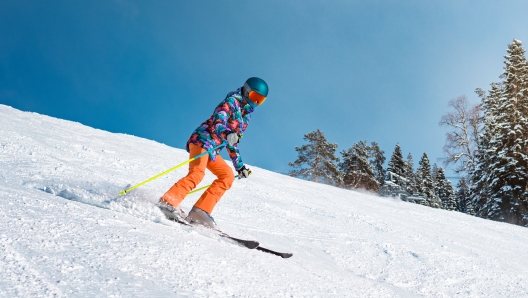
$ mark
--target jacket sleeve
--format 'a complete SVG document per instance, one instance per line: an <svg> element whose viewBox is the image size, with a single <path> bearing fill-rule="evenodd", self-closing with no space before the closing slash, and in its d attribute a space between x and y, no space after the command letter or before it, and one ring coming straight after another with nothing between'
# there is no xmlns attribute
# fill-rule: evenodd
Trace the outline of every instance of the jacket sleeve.
<svg viewBox="0 0 528 298"><path fill-rule="evenodd" d="M231 159L234 167L237 171L245 165L243 163L237 147L237 144L233 145L235 146L226 146L226 148Z"/></svg>
<svg viewBox="0 0 528 298"><path fill-rule="evenodd" d="M223 103L219 105L215 111L213 119L213 126L214 130L215 138L218 138L221 142L225 142L229 133L233 132L238 133L237 131L230 128L229 123L230 118L233 117L235 107L234 101L235 99L229 96ZM243 163L236 144L232 146L227 145L226 148L236 170L238 170L243 167ZM244 121L241 119L235 119L239 121Z"/></svg>

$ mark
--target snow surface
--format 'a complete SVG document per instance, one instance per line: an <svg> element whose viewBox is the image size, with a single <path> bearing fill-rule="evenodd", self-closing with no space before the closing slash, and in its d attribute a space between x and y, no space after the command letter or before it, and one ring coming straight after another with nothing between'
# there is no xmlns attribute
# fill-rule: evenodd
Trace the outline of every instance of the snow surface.
<svg viewBox="0 0 528 298"><path fill-rule="evenodd" d="M291 259L285 259L255 250L246 249L204 230L188 228L165 220L153 204L187 169L180 169L140 188L118 201L111 201L128 184L136 184L187 159L186 151L129 135L109 133L76 123L18 110L0 104L0 296L146 297L259 296L271 297L292 296L405 297L528 297L528 228L484 220L459 213L429 208L396 200L304 181L255 167L251 178L238 181L217 206L213 215L221 228L234 236L258 240L262 246L295 254ZM183 202L187 211L200 195L191 195ZM214 177L208 173L202 184L210 183Z"/></svg>

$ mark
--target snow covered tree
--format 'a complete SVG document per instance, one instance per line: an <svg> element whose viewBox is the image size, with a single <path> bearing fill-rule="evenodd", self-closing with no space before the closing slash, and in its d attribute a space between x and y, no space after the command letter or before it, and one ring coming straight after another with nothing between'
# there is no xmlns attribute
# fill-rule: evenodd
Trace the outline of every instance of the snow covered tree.
<svg viewBox="0 0 528 298"><path fill-rule="evenodd" d="M380 149L378 144L375 142L371 142L370 150L371 162L372 167L374 171L374 174L380 186L383 185L385 179L386 173L385 169L384 168L384 164L386 159L384 155L384 151Z"/></svg>
<svg viewBox="0 0 528 298"><path fill-rule="evenodd" d="M355 144L347 150L342 150L342 162L338 164L342 177L342 184L345 188L364 189L370 191L377 192L379 189L379 184L377 180L373 169L369 160L369 154L370 148L365 141L361 141Z"/></svg>
<svg viewBox="0 0 528 298"><path fill-rule="evenodd" d="M405 162L405 171L408 181L407 186L407 190L409 194L415 196L419 195L419 184L417 180L417 178L414 172L414 162L411 153L409 153Z"/></svg>
<svg viewBox="0 0 528 298"><path fill-rule="evenodd" d="M468 214L473 215L473 214L469 212L473 209L470 201L469 200L469 194L470 188L465 177L462 177L457 184L456 196L457 204L457 211Z"/></svg>
<svg viewBox="0 0 528 298"><path fill-rule="evenodd" d="M440 199L442 209L451 210L456 210L456 206L457 206L455 194L454 190L450 181L446 179L444 170L440 166L437 170L435 180L435 192L436 196Z"/></svg>
<svg viewBox="0 0 528 298"><path fill-rule="evenodd" d="M485 218L491 209L492 203L490 199L489 185L490 169L490 160L494 150L489 142L497 136L497 130L496 119L499 112L499 104L501 100L503 92L502 84L498 83L492 83L490 92L487 96L482 89L478 88L475 91L481 99L481 105L483 113L482 121L483 125L479 139L478 147L475 153L475 166L468 174L470 187L469 200L471 204L467 205L472 207L470 214Z"/></svg>
<svg viewBox="0 0 528 298"><path fill-rule="evenodd" d="M404 189L406 189L407 185L407 176L405 171L406 167L401 150L400 145L396 144L394 151L388 164L387 173L391 180L398 185Z"/></svg>
<svg viewBox="0 0 528 298"><path fill-rule="evenodd" d="M482 196L483 189L479 189L480 195L474 197L475 207L478 216L494 220L503 221L528 227L528 64L524 55L525 51L520 41L514 40L508 47L504 69L502 87L500 96L486 111L486 116L493 116L488 120L487 132L490 138L482 155L488 158L487 164L481 164L479 168L484 175L479 178L475 177L480 187L486 187L485 196ZM487 166L485 171L482 166Z"/></svg>
<svg viewBox="0 0 528 298"><path fill-rule="evenodd" d="M435 186L439 170L438 165L437 167L436 163L432 165L431 170L431 175L433 183L434 187Z"/></svg>
<svg viewBox="0 0 528 298"><path fill-rule="evenodd" d="M318 128L317 130L309 133L304 136L304 140L309 143L295 149L298 153L298 159L294 162L290 162L289 166L295 168L290 171L289 175L295 177L301 177L315 182L319 182L331 184L335 184L338 179L339 173L336 164L340 160L335 156L335 152L338 146L336 143L329 143L323 133Z"/></svg>
<svg viewBox="0 0 528 298"><path fill-rule="evenodd" d="M431 172L431 168L430 163L428 157L426 153L424 153L419 163L419 166L417 170L417 177L419 181L419 194L426 199L421 204L435 208L440 208L440 202L435 194L433 182Z"/></svg>

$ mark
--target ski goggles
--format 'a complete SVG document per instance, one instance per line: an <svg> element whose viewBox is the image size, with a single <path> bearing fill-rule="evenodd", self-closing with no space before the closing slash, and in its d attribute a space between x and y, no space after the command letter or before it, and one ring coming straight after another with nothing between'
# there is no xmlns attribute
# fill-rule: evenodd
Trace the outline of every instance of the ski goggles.
<svg viewBox="0 0 528 298"><path fill-rule="evenodd" d="M249 99L258 105L261 105L266 100L266 96L264 96L254 91L250 91L248 95Z"/></svg>
<svg viewBox="0 0 528 298"><path fill-rule="evenodd" d="M264 96L260 94L255 91L252 91L250 87L249 87L246 82L244 85L245 90L251 90L247 95L250 100L254 103L258 105L260 105L266 100L266 96Z"/></svg>

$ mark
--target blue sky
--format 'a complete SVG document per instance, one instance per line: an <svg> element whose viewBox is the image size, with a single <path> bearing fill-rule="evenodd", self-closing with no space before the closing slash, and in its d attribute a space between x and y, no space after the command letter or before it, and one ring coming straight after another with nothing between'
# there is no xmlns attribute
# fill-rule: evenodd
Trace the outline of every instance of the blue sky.
<svg viewBox="0 0 528 298"><path fill-rule="evenodd" d="M341 152L360 140L377 141L390 159L396 143L400 144L405 157L410 151L416 164L423 153L427 152L431 161L439 164L446 131L437 125L442 115L448 112L448 101L463 94L476 103L475 87L488 88L490 83L499 81L507 46L514 38L528 42L527 1L211 1L128 1L124 0L60 1L14 1L0 0L0 104L74 121L112 132L126 133L158 141L182 149L192 131L207 118L228 92L241 86L248 77L259 76L268 82L270 90L267 102L257 109L240 145L241 154L246 163L282 173L289 172L288 162L296 160L295 146L304 145L303 135L320 128L330 141L337 143Z"/></svg>

